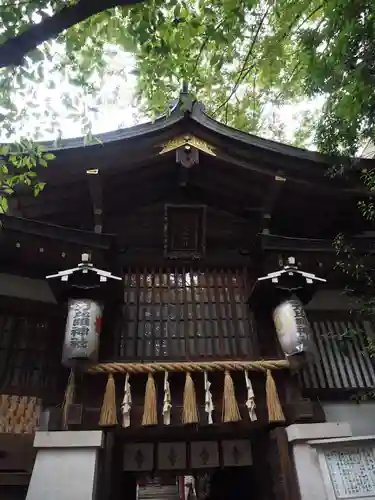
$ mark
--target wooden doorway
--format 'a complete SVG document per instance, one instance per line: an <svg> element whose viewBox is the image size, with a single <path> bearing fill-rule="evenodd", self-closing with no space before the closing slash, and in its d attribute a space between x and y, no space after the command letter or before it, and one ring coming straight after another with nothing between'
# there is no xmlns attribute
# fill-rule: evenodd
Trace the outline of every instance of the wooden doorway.
<svg viewBox="0 0 375 500"><path fill-rule="evenodd" d="M156 440L145 443L131 442L117 438L114 433L108 432L101 470L99 474L100 492L98 500L137 500L140 485L143 489L148 483L159 483L159 492L167 493L168 499L150 498L146 500L168 500L173 496L173 500L240 500L276 500L300 500L293 464L288 449L288 442L284 427L272 429L261 429L249 436L252 452L251 464L233 466L225 464L225 440L219 440L218 444L219 456L218 460L203 467L194 467L194 457L201 457L200 453L194 453L193 442L186 442L187 455L183 465L175 470L165 470L162 459L166 454L163 447L165 443ZM136 445L143 451L143 461L138 471L135 467L126 470L126 458L123 454L129 449L129 444ZM196 495L190 495L181 480L188 475L194 479ZM142 493L147 497L148 491L143 490ZM158 453L162 446L163 454Z"/></svg>

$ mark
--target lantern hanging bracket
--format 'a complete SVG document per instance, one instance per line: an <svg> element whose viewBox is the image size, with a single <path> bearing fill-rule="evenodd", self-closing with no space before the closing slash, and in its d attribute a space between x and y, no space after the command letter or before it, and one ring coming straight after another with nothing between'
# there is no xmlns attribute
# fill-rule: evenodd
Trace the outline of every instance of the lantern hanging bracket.
<svg viewBox="0 0 375 500"><path fill-rule="evenodd" d="M301 276L305 279L307 284L311 284L315 281L322 282L326 282L327 280L319 277L314 274L303 271L299 269L295 262L295 257L288 257L288 263L282 267L279 271L271 272L264 276L257 279L258 283L260 281L270 280L274 283L278 283L280 278L284 275L288 276L292 276L297 275Z"/></svg>
<svg viewBox="0 0 375 500"><path fill-rule="evenodd" d="M51 279L60 278L61 281L67 282L70 276L76 273L87 274L90 272L94 272L98 277L99 275L100 282L107 282L108 279L112 279L121 281L123 278L113 275L111 272L96 268L90 261L90 257L88 253L83 253L81 257L81 263L79 263L77 267L72 268L61 271L55 274L46 276L46 279Z"/></svg>

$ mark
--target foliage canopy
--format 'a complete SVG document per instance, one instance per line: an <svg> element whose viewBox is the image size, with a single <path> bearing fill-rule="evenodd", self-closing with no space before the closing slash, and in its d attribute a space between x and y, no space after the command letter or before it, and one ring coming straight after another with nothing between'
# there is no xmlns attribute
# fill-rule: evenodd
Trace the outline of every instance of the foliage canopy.
<svg viewBox="0 0 375 500"><path fill-rule="evenodd" d="M42 138L47 131L59 137L63 134L61 123L62 107L68 120L79 121L88 140L92 140L92 123L99 107L109 101L121 100L121 81L130 77L129 56L136 76L136 100L138 108L147 114L165 111L166 105L177 95L183 81L188 82L192 92L204 102L214 117L239 129L303 146L315 143L324 152L354 154L374 133L375 96L372 90L375 67L374 4L372 0L277 0L56 0L0 0L0 110L2 122L2 140L22 134L24 123L29 123L28 138ZM30 182L30 176L9 179L9 163L23 174L25 166L6 155L2 180L6 179L3 195L9 194L13 182ZM298 126L291 137L287 130L291 109L295 110ZM110 77L116 78L109 97L103 97L103 88Z"/></svg>

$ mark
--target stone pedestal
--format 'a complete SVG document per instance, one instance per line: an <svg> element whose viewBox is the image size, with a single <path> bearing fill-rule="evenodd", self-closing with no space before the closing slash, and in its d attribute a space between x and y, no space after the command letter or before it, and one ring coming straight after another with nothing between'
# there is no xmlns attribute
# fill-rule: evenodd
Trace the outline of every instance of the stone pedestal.
<svg viewBox="0 0 375 500"><path fill-rule="evenodd" d="M312 444L314 440L325 440L328 442L333 439L339 439L351 436L351 430L349 425L344 423L319 423L315 424L293 424L286 429L289 441L292 446L293 457L299 485L301 500L328 500L327 492L320 464L317 449Z"/></svg>
<svg viewBox="0 0 375 500"><path fill-rule="evenodd" d="M344 423L324 423L322 424L295 424L287 428L288 439L292 446L294 461L302 500L375 500L375 436L351 436L351 430L349 425Z"/></svg>
<svg viewBox="0 0 375 500"><path fill-rule="evenodd" d="M103 433L99 431L64 431L62 432L37 432L35 438L34 445L38 450L31 478L26 500L95 500L98 462L98 451L103 445Z"/></svg>

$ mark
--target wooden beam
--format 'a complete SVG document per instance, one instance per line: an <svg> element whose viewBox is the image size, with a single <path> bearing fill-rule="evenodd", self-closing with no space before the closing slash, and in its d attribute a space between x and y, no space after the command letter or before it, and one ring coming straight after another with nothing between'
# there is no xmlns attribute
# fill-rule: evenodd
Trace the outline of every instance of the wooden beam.
<svg viewBox="0 0 375 500"><path fill-rule="evenodd" d="M189 169L185 168L187 167L180 166L179 169L179 185L181 188L185 188L187 185L189 181Z"/></svg>
<svg viewBox="0 0 375 500"><path fill-rule="evenodd" d="M261 224L260 233L265 234L269 234L269 230L272 222L273 210L276 204L277 199L286 180L287 179L280 174L275 175L265 196L263 206L263 210Z"/></svg>
<svg viewBox="0 0 375 500"><path fill-rule="evenodd" d="M99 169L92 169L86 171L87 176L88 180L91 199L94 219L94 232L101 235L103 228L103 194L102 185L99 172Z"/></svg>
<svg viewBox="0 0 375 500"><path fill-rule="evenodd" d="M0 486L28 486L31 477L30 473L24 472L0 472Z"/></svg>
<svg viewBox="0 0 375 500"><path fill-rule="evenodd" d="M79 230L55 225L6 215L0 215L0 221L2 222L4 230L4 235L7 230L22 233L25 235L63 241L69 243L105 250L110 248L113 244L115 239L114 235L103 234L99 236L93 232Z"/></svg>

